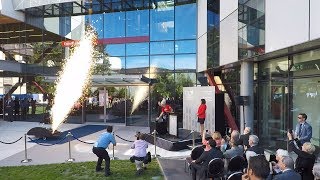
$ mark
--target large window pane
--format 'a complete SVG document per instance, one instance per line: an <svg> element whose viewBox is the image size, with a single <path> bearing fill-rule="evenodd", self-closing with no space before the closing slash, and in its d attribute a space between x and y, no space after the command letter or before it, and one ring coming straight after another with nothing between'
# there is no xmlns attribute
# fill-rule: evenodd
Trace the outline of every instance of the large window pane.
<svg viewBox="0 0 320 180"><path fill-rule="evenodd" d="M104 25L105 23L104 30L105 30L104 37L107 38L121 37L125 37L125 13L123 12L117 12L115 13L108 13L104 14Z"/></svg>
<svg viewBox="0 0 320 180"><path fill-rule="evenodd" d="M150 22L151 20L151 26L150 37L152 41L159 40L173 40L174 38L174 8L173 3L171 4L167 4L166 1L161 1L157 3L157 6L155 6L155 9L150 10L151 17Z"/></svg>
<svg viewBox="0 0 320 180"><path fill-rule="evenodd" d="M110 44L106 46L106 52L107 52L109 56L125 56L125 44Z"/></svg>
<svg viewBox="0 0 320 180"><path fill-rule="evenodd" d="M127 57L126 60L126 69L139 68L148 68L149 66L149 57L147 56L130 56L132 57ZM144 72L139 72L142 70L136 72L142 73L146 73L143 71Z"/></svg>
<svg viewBox="0 0 320 180"><path fill-rule="evenodd" d="M184 55L176 55L175 58L175 69L178 70L195 70L196 68L196 55L194 54L186 54Z"/></svg>
<svg viewBox="0 0 320 180"><path fill-rule="evenodd" d="M98 34L98 38L103 38L103 30L104 26L103 25L104 21L103 20L103 15L101 14L94 14L96 15L86 16L86 21L87 19L90 23L95 29Z"/></svg>
<svg viewBox="0 0 320 180"><path fill-rule="evenodd" d="M111 70L114 70L125 69L125 57L109 57L109 62L111 65Z"/></svg>
<svg viewBox="0 0 320 180"><path fill-rule="evenodd" d="M127 20L127 25L126 36L145 36L149 35L149 11L147 10L143 10L141 11L128 11L127 14L126 18Z"/></svg>
<svg viewBox="0 0 320 180"><path fill-rule="evenodd" d="M150 54L173 54L174 52L174 48L173 41L170 41L166 42L151 42L150 45Z"/></svg>
<svg viewBox="0 0 320 180"><path fill-rule="evenodd" d="M289 112L283 107L288 107L288 79L286 75L288 74L286 70L288 69L288 60L285 56L284 58L275 59L271 61L266 61L259 64L259 70L260 68L259 76L260 80L258 89L259 91L258 101L259 107L259 118L260 122L258 123L259 133L262 138L260 139L261 143L264 147L268 147L268 149L275 150L279 148L285 149L287 144L285 131L289 128Z"/></svg>
<svg viewBox="0 0 320 180"><path fill-rule="evenodd" d="M130 44L126 44L126 54L127 56L134 55L148 55L149 53L149 43L128 43Z"/></svg>
<svg viewBox="0 0 320 180"><path fill-rule="evenodd" d="M178 53L196 53L196 41L194 40L187 40L185 41L176 41L175 46L175 51L176 55Z"/></svg>
<svg viewBox="0 0 320 180"><path fill-rule="evenodd" d="M150 66L153 67L157 67L158 69L158 71L164 71L173 70L174 68L174 56L172 55L164 55L160 56L150 56Z"/></svg>
<svg viewBox="0 0 320 180"><path fill-rule="evenodd" d="M175 31L176 31L175 35L175 39L192 39L196 38L196 25L197 27L196 18L197 18L196 11L196 4L189 4L185 5L182 5L176 6L175 11L175 27L176 25Z"/></svg>

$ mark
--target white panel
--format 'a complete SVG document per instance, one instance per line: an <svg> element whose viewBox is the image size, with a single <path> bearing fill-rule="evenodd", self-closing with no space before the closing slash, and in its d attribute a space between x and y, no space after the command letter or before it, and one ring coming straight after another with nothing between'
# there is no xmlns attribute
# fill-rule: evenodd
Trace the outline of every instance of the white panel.
<svg viewBox="0 0 320 180"><path fill-rule="evenodd" d="M44 21L44 26L46 30L52 32L56 34L59 34L59 25L60 25L59 21L59 17L54 17L50 18L45 18Z"/></svg>
<svg viewBox="0 0 320 180"><path fill-rule="evenodd" d="M213 86L203 86L201 87L183 87L183 128L185 129L199 131L199 124L197 121L197 111L202 99L205 99L207 108L206 112L205 125L204 123L205 128L212 132L215 131L215 87Z"/></svg>
<svg viewBox="0 0 320 180"><path fill-rule="evenodd" d="M201 72L207 70L207 34L205 34L197 40L197 72Z"/></svg>
<svg viewBox="0 0 320 180"><path fill-rule="evenodd" d="M227 17L229 15L238 8L238 0L221 0L220 3L220 21Z"/></svg>
<svg viewBox="0 0 320 180"><path fill-rule="evenodd" d="M1 5L2 7L0 15L1 14L17 20L24 22L25 18L25 17L24 13L23 13L19 11L15 11L13 6L12 1L8 0L0 0L1 1Z"/></svg>
<svg viewBox="0 0 320 180"><path fill-rule="evenodd" d="M310 0L310 40L311 40L315 39L320 38L320 1L318 0Z"/></svg>
<svg viewBox="0 0 320 180"><path fill-rule="evenodd" d="M198 0L197 6L197 10L198 14L197 17L197 72L201 72L202 71L207 70L207 0Z"/></svg>
<svg viewBox="0 0 320 180"><path fill-rule="evenodd" d="M265 48L266 52L269 52L287 47L308 41L309 23L309 5L308 0L266 0L265 27L266 40L265 44Z"/></svg>
<svg viewBox="0 0 320 180"><path fill-rule="evenodd" d="M224 65L238 61L238 10L220 22L220 65Z"/></svg>
<svg viewBox="0 0 320 180"><path fill-rule="evenodd" d="M73 2L77 0L12 0L12 4L13 4L15 10L20 10L35 7L44 6L42 5L56 4L60 3Z"/></svg>

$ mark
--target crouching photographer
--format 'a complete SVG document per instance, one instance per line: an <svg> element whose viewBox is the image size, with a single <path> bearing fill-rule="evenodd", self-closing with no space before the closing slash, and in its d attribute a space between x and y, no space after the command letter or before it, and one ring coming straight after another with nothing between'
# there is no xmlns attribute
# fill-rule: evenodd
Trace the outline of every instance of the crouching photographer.
<svg viewBox="0 0 320 180"><path fill-rule="evenodd" d="M131 148L134 149L134 156L131 157L130 160L133 163L135 163L136 167L137 170L136 175L138 175L142 174L143 170L144 170L147 168L146 163L147 165L150 161L151 163L151 156L150 152L147 153L148 144L145 140L145 134L139 132L136 134L137 140L132 144Z"/></svg>

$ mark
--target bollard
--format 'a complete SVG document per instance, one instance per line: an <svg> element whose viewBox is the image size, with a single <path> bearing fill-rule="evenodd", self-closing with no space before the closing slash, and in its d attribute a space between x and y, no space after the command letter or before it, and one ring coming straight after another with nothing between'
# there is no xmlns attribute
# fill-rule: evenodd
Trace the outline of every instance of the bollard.
<svg viewBox="0 0 320 180"><path fill-rule="evenodd" d="M195 148L195 131L193 130L191 131L192 135L192 148Z"/></svg>
<svg viewBox="0 0 320 180"><path fill-rule="evenodd" d="M115 157L115 153L114 148L115 147L113 143L112 148L112 155L111 160L115 160L119 158ZM113 133L114 138L115 136L113 131Z"/></svg>
<svg viewBox="0 0 320 180"><path fill-rule="evenodd" d="M71 141L70 140L72 135L71 132L68 132L67 137L68 137L69 151L69 160L68 158L67 162L73 162L76 160L73 158L71 158Z"/></svg>
<svg viewBox="0 0 320 180"><path fill-rule="evenodd" d="M156 132L157 134L156 130L153 131L154 137L154 145L155 149L154 147L154 153L153 157L156 157L154 158L161 156L157 154L156 151Z"/></svg>
<svg viewBox="0 0 320 180"><path fill-rule="evenodd" d="M25 141L25 159L20 162L22 163L27 163L32 161L32 160L27 158L27 145L26 134L24 134L25 139L24 137Z"/></svg>

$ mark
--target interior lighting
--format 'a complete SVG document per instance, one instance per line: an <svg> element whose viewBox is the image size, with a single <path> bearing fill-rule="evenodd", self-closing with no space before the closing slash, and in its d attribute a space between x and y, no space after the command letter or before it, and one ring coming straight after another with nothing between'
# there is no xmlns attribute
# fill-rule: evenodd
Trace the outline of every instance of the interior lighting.
<svg viewBox="0 0 320 180"><path fill-rule="evenodd" d="M29 35L29 37L42 37L44 35L40 34L36 35L37 34L33 35Z"/></svg>
<svg viewBox="0 0 320 180"><path fill-rule="evenodd" d="M7 31L3 32L0 32L0 34L5 34L15 32L13 31Z"/></svg>
<svg viewBox="0 0 320 180"><path fill-rule="evenodd" d="M35 30L33 29L26 29L24 30L19 30L14 32L31 32Z"/></svg>

